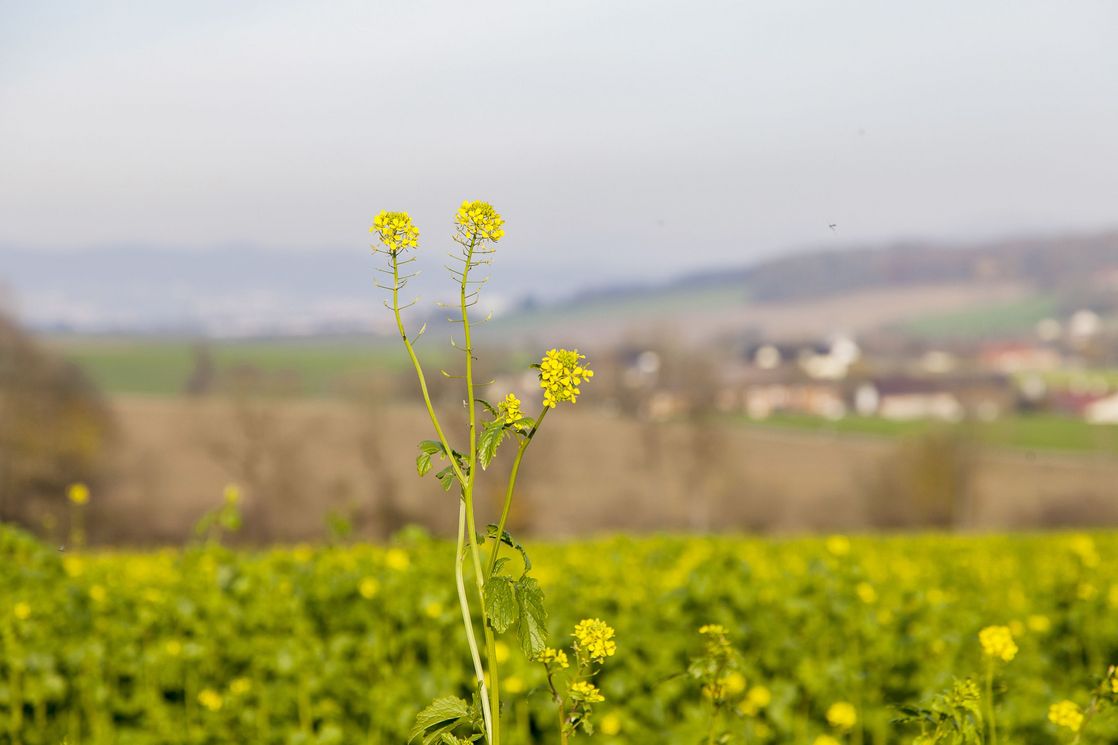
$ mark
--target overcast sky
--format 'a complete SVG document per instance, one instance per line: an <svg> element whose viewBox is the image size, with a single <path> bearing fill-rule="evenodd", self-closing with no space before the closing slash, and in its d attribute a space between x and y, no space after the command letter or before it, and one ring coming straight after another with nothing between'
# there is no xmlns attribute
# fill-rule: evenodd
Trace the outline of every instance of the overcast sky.
<svg viewBox="0 0 1118 745"><path fill-rule="evenodd" d="M430 247L445 246L453 209L462 198L488 198L508 219L505 261L523 269L597 266L610 275L664 276L678 269L742 261L790 248L923 236L976 237L1041 229L1095 229L1118 224L1118 3L1009 0L974 2L612 2L317 2L61 3L0 1L0 247L71 249L123 244L183 248L248 245L303 250L364 248L371 216L381 208L412 210Z"/></svg>

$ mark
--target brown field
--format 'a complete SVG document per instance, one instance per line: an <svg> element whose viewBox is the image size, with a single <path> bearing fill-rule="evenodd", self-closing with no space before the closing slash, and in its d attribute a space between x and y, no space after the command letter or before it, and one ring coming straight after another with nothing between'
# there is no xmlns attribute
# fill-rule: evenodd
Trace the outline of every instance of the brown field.
<svg viewBox="0 0 1118 745"><path fill-rule="evenodd" d="M245 540L254 542L322 539L329 514L345 515L363 537L381 537L408 523L420 523L443 535L454 529L453 495L443 493L431 475L420 480L414 471L415 442L428 436L424 411L408 406L371 406L332 400L276 400L246 404L219 398L198 399L121 396L112 401L121 425L121 439L110 475L97 489L91 512L93 540L126 543L180 542L203 512L220 503L223 485L235 481L245 489ZM904 442L881 439L727 427L701 429L687 423L655 424L626 420L591 408L565 410L550 419L525 460L512 527L519 533L559 537L607 531L852 531L894 525L897 515L913 514L912 500L943 500L942 493L896 479ZM1107 456L989 451L965 453L960 463L931 464L929 480L960 469L966 476L949 487L953 527L976 530L1118 522L1118 460ZM501 458L481 479L482 520L490 520L503 491Z"/></svg>

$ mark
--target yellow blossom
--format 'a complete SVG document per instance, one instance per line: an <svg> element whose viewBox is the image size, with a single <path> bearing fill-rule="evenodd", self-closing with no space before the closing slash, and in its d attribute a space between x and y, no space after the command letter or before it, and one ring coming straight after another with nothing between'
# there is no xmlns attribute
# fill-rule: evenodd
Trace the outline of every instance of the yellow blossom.
<svg viewBox="0 0 1118 745"><path fill-rule="evenodd" d="M417 247L419 232L418 228L414 225L408 213L404 212L392 212L382 211L374 219L370 232L377 234L379 240L391 254L395 254L405 249Z"/></svg>
<svg viewBox="0 0 1118 745"><path fill-rule="evenodd" d="M20 601L15 604L13 608L13 615L18 620L27 620L31 615L31 606L26 602Z"/></svg>
<svg viewBox="0 0 1118 745"><path fill-rule="evenodd" d="M521 402L514 394L508 393L505 398L498 406L498 416L503 418L504 424L512 426L517 426L519 422L524 416L521 410Z"/></svg>
<svg viewBox="0 0 1118 745"><path fill-rule="evenodd" d="M250 692L252 687L252 681L246 677L238 677L231 681L229 687L231 694L238 696L242 696Z"/></svg>
<svg viewBox="0 0 1118 745"><path fill-rule="evenodd" d="M621 717L615 712L611 712L600 718L597 727L603 734L609 736L616 736L621 730Z"/></svg>
<svg viewBox="0 0 1118 745"><path fill-rule="evenodd" d="M1082 725L1084 716L1079 706L1075 703L1069 700L1064 700L1050 706L1048 717L1050 721L1058 726L1065 727L1074 732L1078 732Z"/></svg>
<svg viewBox="0 0 1118 745"><path fill-rule="evenodd" d="M546 665L555 664L561 668L569 668L569 663L566 653L563 651L548 647L542 650L536 657L536 660Z"/></svg>
<svg viewBox="0 0 1118 745"><path fill-rule="evenodd" d="M831 535L825 541L825 546L828 552L837 557L845 556L850 553L851 545L849 538L843 535Z"/></svg>
<svg viewBox="0 0 1118 745"><path fill-rule="evenodd" d="M604 696L600 692L598 688L592 684L586 681L577 681L571 684L569 691L572 699L576 701L580 701L588 704L599 703L605 700Z"/></svg>
<svg viewBox="0 0 1118 745"><path fill-rule="evenodd" d="M581 620L575 627L576 648L587 653L591 660L600 661L616 653L616 644L612 639L615 633L613 629L599 618Z"/></svg>
<svg viewBox="0 0 1118 745"><path fill-rule="evenodd" d="M526 687L522 678L516 675L511 675L503 680L502 684L506 692L513 694L522 693Z"/></svg>
<svg viewBox="0 0 1118 745"><path fill-rule="evenodd" d="M812 745L841 745L839 741L830 735L820 735L813 740Z"/></svg>
<svg viewBox="0 0 1118 745"><path fill-rule="evenodd" d="M183 650L181 641L171 639L167 641L164 646L164 650L167 655L171 657L179 657Z"/></svg>
<svg viewBox="0 0 1118 745"><path fill-rule="evenodd" d="M826 713L827 722L832 726L841 730L849 730L853 728L857 722L857 712L854 706L847 702L836 702L830 706Z"/></svg>
<svg viewBox="0 0 1118 745"><path fill-rule="evenodd" d="M699 628L698 633L702 635L715 635L724 636L728 634L727 630L724 626L717 624L706 624Z"/></svg>
<svg viewBox="0 0 1118 745"><path fill-rule="evenodd" d="M83 483L74 483L69 486L67 493L68 498L70 502L76 505L84 505L88 503L90 496L89 488Z"/></svg>
<svg viewBox="0 0 1118 745"><path fill-rule="evenodd" d="M503 225L504 221L491 204L481 201L464 201L456 213L455 221L458 232L462 239L466 241L488 240L497 243L504 235Z"/></svg>
<svg viewBox="0 0 1118 745"><path fill-rule="evenodd" d="M239 487L235 484L227 484L224 488L223 495L227 504L231 505L235 505L240 501L241 493Z"/></svg>
<svg viewBox="0 0 1118 745"><path fill-rule="evenodd" d="M740 710L747 716L754 716L762 709L766 707L771 703L772 695L770 690L764 686L755 686L749 690L748 694L739 705Z"/></svg>
<svg viewBox="0 0 1118 745"><path fill-rule="evenodd" d="M397 571L403 571L407 569L411 563L407 553L403 550L398 548L391 548L385 554L385 564L391 569Z"/></svg>
<svg viewBox="0 0 1118 745"><path fill-rule="evenodd" d="M197 699L200 704L209 711L214 712L219 711L223 705L223 700L220 694L216 691L210 688L206 688L199 692Z"/></svg>
<svg viewBox="0 0 1118 745"><path fill-rule="evenodd" d="M877 594L873 586L866 582L861 582L856 587L856 593L861 601L866 604L871 604L877 601Z"/></svg>
<svg viewBox="0 0 1118 745"><path fill-rule="evenodd" d="M103 603L107 597L107 591L102 585L96 584L89 588L89 597L96 603Z"/></svg>
<svg viewBox="0 0 1118 745"><path fill-rule="evenodd" d="M544 405L552 409L560 402L568 401L574 404L581 392L579 386L583 380L593 377L593 371L580 364L580 360L585 359L585 355L580 355L577 350L551 349L544 356L540 364L540 384L544 391Z"/></svg>
<svg viewBox="0 0 1118 745"><path fill-rule="evenodd" d="M500 664L502 664L508 660L510 656L510 651L508 645L499 640L494 643L494 654L496 661Z"/></svg>
<svg viewBox="0 0 1118 745"><path fill-rule="evenodd" d="M1010 630L1007 626L990 626L980 630L979 637L983 651L986 656L1008 662L1014 658L1018 650Z"/></svg>
<svg viewBox="0 0 1118 745"><path fill-rule="evenodd" d="M358 591L361 596L367 600L374 598L377 594L379 590L379 583L374 577L365 577L358 583Z"/></svg>

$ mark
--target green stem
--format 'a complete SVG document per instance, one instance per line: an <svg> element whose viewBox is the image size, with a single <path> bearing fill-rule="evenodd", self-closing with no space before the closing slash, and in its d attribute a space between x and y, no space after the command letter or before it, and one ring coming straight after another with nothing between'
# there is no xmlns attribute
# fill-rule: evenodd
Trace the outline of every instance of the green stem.
<svg viewBox="0 0 1118 745"><path fill-rule="evenodd" d="M469 547L473 563L486 645L486 656L490 679L490 708L494 716L492 723L491 745L500 745L500 711L499 680L495 655L495 640L488 623L484 594L484 579L480 551L478 544L473 497L477 465L476 408L473 373L473 352L468 312L468 278L479 237L474 232L466 249L465 263L462 271L460 287L460 306L463 328L468 414L469 457L464 496L467 526L469 533Z"/></svg>
<svg viewBox="0 0 1118 745"><path fill-rule="evenodd" d="M477 643L464 582L463 568L465 549L466 508L464 500L460 505L458 539L455 564L455 579L464 625L476 676L479 686L487 739L492 743L492 715L483 668Z"/></svg>
<svg viewBox="0 0 1118 745"><path fill-rule="evenodd" d="M997 735L996 720L993 696L993 688L994 666L993 661L988 661L987 665L986 686L986 693L990 734L989 745L997 745L998 740Z"/></svg>
<svg viewBox="0 0 1118 745"><path fill-rule="evenodd" d="M468 481L458 465L448 441L442 429L432 403L422 368L411 342L408 338L403 322L399 305L399 258L397 252L390 252L393 272L393 300L392 305L398 330L417 375L426 408L433 426L454 472L460 483L465 485Z"/></svg>
<svg viewBox="0 0 1118 745"><path fill-rule="evenodd" d="M536 420L535 424L519 446L511 468L506 490L505 498L496 533L496 537L487 567L486 578L490 577L494 570L502 542L501 537L504 533L510 511L512 499L520 465L526 450L539 428L550 407L545 406Z"/></svg>
<svg viewBox="0 0 1118 745"><path fill-rule="evenodd" d="M494 720L492 715L490 699L487 695L484 670L481 662L463 577L464 547L465 532L468 525L472 537L475 533L473 524L471 499L473 460L477 452L471 424L471 478L467 478L454 456L434 409L421 365L406 332L403 322L399 302L400 281L398 252L390 251L393 276L392 297L392 306L398 330L418 378L424 402L432 424L456 477L463 488L463 498L460 506L458 548L455 558L455 580L467 639L480 691L487 738L491 745L496 745ZM479 583L479 596L482 602L482 617L485 624L484 602ZM471 395L471 420L473 420L473 404ZM471 536L470 544L472 548L476 542Z"/></svg>

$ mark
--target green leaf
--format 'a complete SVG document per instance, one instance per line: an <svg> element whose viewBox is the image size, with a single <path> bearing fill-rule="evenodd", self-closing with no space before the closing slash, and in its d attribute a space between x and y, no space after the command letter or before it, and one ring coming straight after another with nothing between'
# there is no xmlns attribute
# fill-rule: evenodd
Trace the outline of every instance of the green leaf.
<svg viewBox="0 0 1118 745"><path fill-rule="evenodd" d="M478 458L483 470L487 468L495 456L498 447L505 434L505 425L503 420L496 420L485 425L482 433L479 439L479 449Z"/></svg>
<svg viewBox="0 0 1118 745"><path fill-rule="evenodd" d="M452 466L448 466L437 473L435 477L439 480L445 491L449 491L455 482L456 478Z"/></svg>
<svg viewBox="0 0 1118 745"><path fill-rule="evenodd" d="M418 446L421 451L428 454L442 453L445 457L445 450L440 442L431 440L425 440L420 442Z"/></svg>
<svg viewBox="0 0 1118 745"><path fill-rule="evenodd" d="M432 467L431 460L431 454L424 452L419 455L416 460L416 464L418 475L421 477L425 475Z"/></svg>
<svg viewBox="0 0 1118 745"><path fill-rule="evenodd" d="M523 545L515 541L506 529L500 536L500 542L518 551L521 555L523 560L524 566L523 574L527 574L532 569L532 563ZM494 540L497 540L497 525L489 524L487 528L486 538Z"/></svg>
<svg viewBox="0 0 1118 745"><path fill-rule="evenodd" d="M479 398L475 399L475 401L480 404L494 417L499 417L500 415L498 409L494 405L483 399Z"/></svg>
<svg viewBox="0 0 1118 745"><path fill-rule="evenodd" d="M500 576L493 576L484 584L485 603L488 620L491 627L499 633L503 633L517 621L519 614L519 606L512 582L508 577Z"/></svg>
<svg viewBox="0 0 1118 745"><path fill-rule="evenodd" d="M515 585L515 592L519 607L519 616L518 633L522 649L529 658L535 658L547 645L547 614L545 609L543 592L536 579L524 575Z"/></svg>
<svg viewBox="0 0 1118 745"><path fill-rule="evenodd" d="M469 716L469 705L462 699L452 696L448 696L437 699L417 714L415 723L409 733L409 743L431 728L450 723L450 727L443 727L435 734L436 738L463 718ZM426 743L433 740L425 740Z"/></svg>

